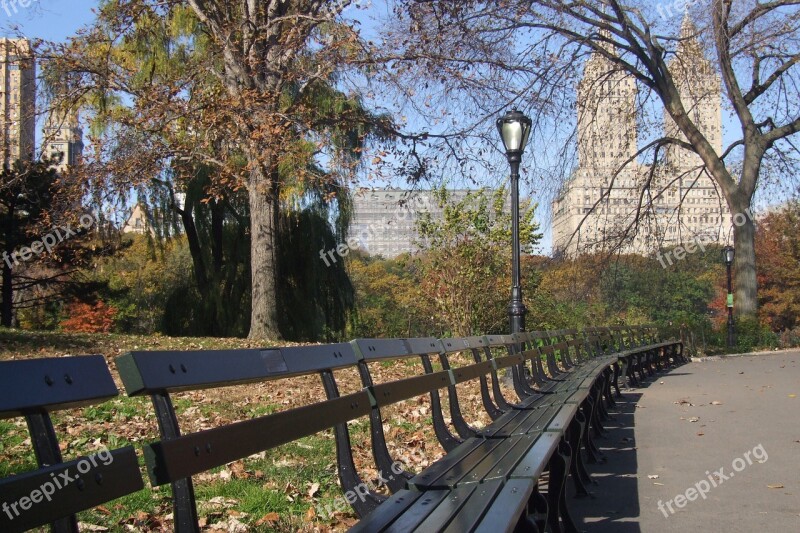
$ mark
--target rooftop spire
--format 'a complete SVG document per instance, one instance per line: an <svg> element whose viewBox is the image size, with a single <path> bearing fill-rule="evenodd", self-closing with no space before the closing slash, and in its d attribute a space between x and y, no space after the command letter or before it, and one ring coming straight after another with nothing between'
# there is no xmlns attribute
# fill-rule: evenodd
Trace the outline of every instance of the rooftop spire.
<svg viewBox="0 0 800 533"><path fill-rule="evenodd" d="M681 39L686 39L691 38L696 35L697 29L690 17L689 13L687 9L684 15L681 25L680 31L680 35Z"/></svg>

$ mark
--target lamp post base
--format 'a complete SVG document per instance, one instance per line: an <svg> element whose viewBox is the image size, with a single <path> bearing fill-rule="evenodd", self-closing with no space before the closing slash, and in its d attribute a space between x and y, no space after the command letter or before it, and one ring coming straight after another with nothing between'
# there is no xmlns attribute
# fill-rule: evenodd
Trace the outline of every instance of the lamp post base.
<svg viewBox="0 0 800 533"><path fill-rule="evenodd" d="M512 301L508 309L511 333L513 334L521 332L525 330L525 316L527 313L527 309L521 301Z"/></svg>

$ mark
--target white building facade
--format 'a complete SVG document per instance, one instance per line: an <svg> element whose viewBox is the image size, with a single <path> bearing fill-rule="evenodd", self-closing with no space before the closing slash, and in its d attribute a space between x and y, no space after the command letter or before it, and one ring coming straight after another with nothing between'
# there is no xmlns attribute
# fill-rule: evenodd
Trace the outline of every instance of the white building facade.
<svg viewBox="0 0 800 533"><path fill-rule="evenodd" d="M673 145L667 149L662 162L655 168L638 163L636 154L638 147L636 113L637 88L634 79L601 53L595 51L587 62L578 90L578 166L552 203L553 247L556 255L574 256L581 253L617 250L623 253L652 254L663 248L694 240L710 243L724 242L731 221L730 212L710 177L703 171L703 163L695 153ZM669 63L684 105L695 123L720 154L722 141L720 80L697 42L693 25L685 18L677 51ZM686 140L666 111L662 122L665 136Z"/></svg>
<svg viewBox="0 0 800 533"><path fill-rule="evenodd" d="M417 251L417 244L420 239L417 230L417 221L422 213L430 213L433 220L439 220L443 218L444 209L439 203L432 191L422 190L415 191L400 189L371 189L363 188L356 191L353 196L353 215L349 230L349 236L358 241L360 249L372 255L379 255L386 258L392 258L404 253L411 253ZM468 194L478 192L463 189L447 191L449 204L460 203ZM510 213L510 195L507 195L503 210ZM490 195L495 192L487 189L484 194Z"/></svg>

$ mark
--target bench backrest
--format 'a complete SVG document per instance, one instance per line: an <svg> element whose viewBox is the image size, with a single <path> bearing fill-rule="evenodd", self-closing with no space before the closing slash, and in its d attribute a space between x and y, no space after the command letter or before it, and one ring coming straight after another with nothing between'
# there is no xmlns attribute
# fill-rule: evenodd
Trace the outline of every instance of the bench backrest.
<svg viewBox="0 0 800 533"><path fill-rule="evenodd" d="M415 339L355 339L351 343L358 362L358 368L362 384L369 392L371 399L370 420L373 457L380 473L394 472L396 476L387 476L387 484L393 492L405 488L405 480L412 476L402 470L389 452L383 428L383 417L381 408L409 399L428 394L431 400L432 417L435 433L446 450L453 449L460 443L459 439L451 434L444 419L439 391L450 384L450 376L447 370L434 371L430 356L440 354L443 349L440 340L433 338L419 338ZM370 363L396 359L420 359L422 372L414 376L392 382L375 384L370 369Z"/></svg>
<svg viewBox="0 0 800 533"><path fill-rule="evenodd" d="M50 358L0 362L0 418L25 417L39 469L0 480L0 501L9 504L8 511L0 513L0 531L22 531L50 523L55 531L73 532L78 530L75 513L79 512L142 489L144 484L133 447L102 451L89 456L63 462L58 439L49 414L54 411L98 404L117 396L118 391L102 355Z"/></svg>
<svg viewBox="0 0 800 533"><path fill-rule="evenodd" d="M175 528L180 531L197 531L198 525L191 476L207 470L330 428L334 428L339 476L345 492L362 485L353 461L347 422L370 414L371 398L367 389L344 396L340 395L332 371L357 365L357 358L350 343L328 345L238 350L128 352L117 359L118 370L129 395L150 395L155 409L162 440L144 446L145 463L151 483L155 486L171 483L173 491ZM173 392L275 380L310 374L319 374L327 400L198 432L182 435L170 396ZM379 504L379 500L366 498L353 504L359 514L366 514Z"/></svg>

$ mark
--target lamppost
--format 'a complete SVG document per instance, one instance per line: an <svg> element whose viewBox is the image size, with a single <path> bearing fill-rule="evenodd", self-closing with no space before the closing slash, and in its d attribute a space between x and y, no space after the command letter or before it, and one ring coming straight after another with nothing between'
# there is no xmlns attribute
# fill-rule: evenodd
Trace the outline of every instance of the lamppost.
<svg viewBox="0 0 800 533"><path fill-rule="evenodd" d="M732 274L731 272L735 254L735 249L731 246L727 246L723 248L723 256L727 271L727 292L728 290L727 301L728 318L727 325L727 346L730 348L734 346L734 330L733 307L732 278Z"/></svg>
<svg viewBox="0 0 800 533"><path fill-rule="evenodd" d="M531 119L514 109L497 120L496 124L504 145L506 156L511 168L512 220L512 281L511 300L508 310L510 322L511 333L518 333L524 330L525 315L527 311L522 300L522 293L520 279L520 249L519 226L519 169L522 155L526 146L532 125Z"/></svg>

